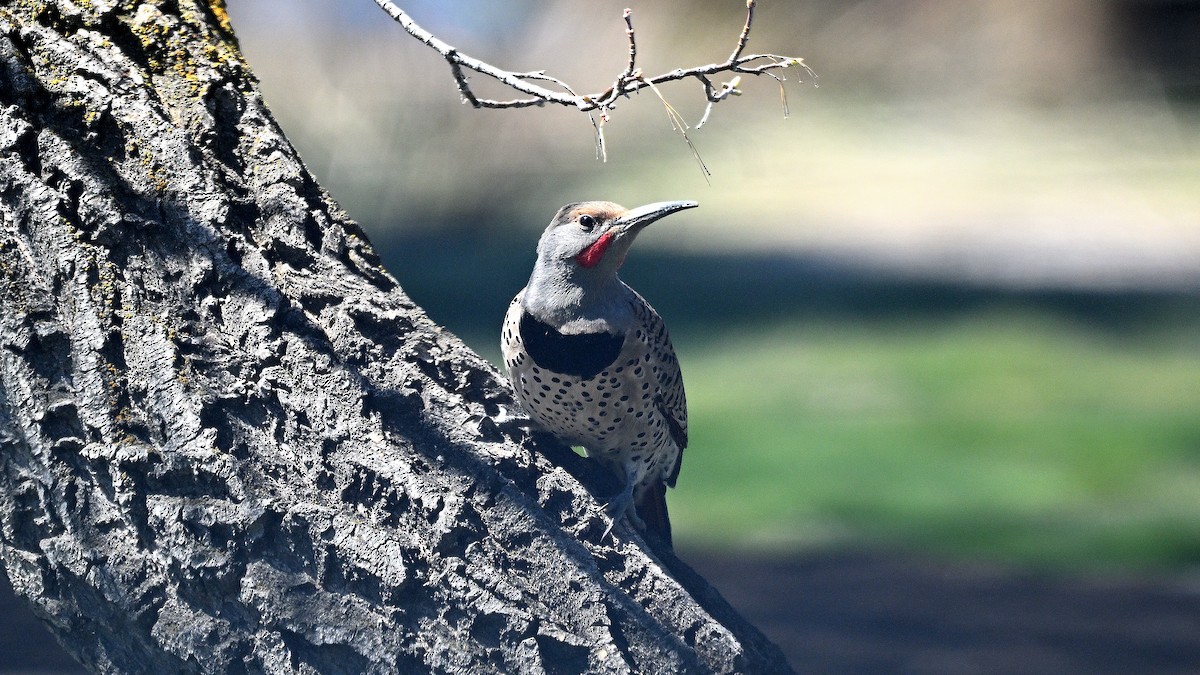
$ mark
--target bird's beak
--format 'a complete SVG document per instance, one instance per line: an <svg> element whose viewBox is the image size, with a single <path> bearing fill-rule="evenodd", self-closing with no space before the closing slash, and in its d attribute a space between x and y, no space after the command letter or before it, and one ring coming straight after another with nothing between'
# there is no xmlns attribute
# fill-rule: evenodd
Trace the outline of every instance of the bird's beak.
<svg viewBox="0 0 1200 675"><path fill-rule="evenodd" d="M670 201L649 204L632 209L613 222L613 230L621 234L638 231L644 227L665 216L678 211L697 207L698 203L694 201Z"/></svg>

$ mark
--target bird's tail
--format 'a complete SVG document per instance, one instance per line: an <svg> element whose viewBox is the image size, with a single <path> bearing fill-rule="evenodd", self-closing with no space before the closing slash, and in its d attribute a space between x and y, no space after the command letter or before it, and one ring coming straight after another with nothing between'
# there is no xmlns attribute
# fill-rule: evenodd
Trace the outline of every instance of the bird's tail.
<svg viewBox="0 0 1200 675"><path fill-rule="evenodd" d="M666 496L666 485L660 482L656 482L641 492L637 499L635 507L638 515L645 524L646 530L668 544L672 546L671 528L667 509Z"/></svg>

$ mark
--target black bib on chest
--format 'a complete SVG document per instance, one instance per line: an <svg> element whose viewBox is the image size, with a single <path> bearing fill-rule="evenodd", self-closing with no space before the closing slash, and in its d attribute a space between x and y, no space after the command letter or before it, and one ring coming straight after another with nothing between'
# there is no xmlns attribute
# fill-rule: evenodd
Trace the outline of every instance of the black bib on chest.
<svg viewBox="0 0 1200 675"><path fill-rule="evenodd" d="M551 326L537 319L527 312L523 312L519 324L520 335L526 351L539 367L557 373L589 379L594 377L615 361L623 346L625 335L615 335L607 332L564 335Z"/></svg>

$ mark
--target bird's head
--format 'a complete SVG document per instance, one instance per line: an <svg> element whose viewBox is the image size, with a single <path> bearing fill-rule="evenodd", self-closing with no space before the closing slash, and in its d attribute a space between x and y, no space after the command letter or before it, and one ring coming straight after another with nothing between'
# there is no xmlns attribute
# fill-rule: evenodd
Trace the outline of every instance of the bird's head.
<svg viewBox="0 0 1200 675"><path fill-rule="evenodd" d="M610 277L616 274L637 234L648 225L669 214L698 206L694 201L659 202L631 209L607 201L588 201L569 204L561 208L542 235L538 245L538 265L558 269L573 277L582 276Z"/></svg>
<svg viewBox="0 0 1200 675"><path fill-rule="evenodd" d="M617 331L614 327L621 323L623 314L629 314L629 305L617 273L636 235L649 224L671 213L698 206L694 201L659 202L629 210L611 202L593 201L568 204L560 209L539 240L537 261L523 296L523 307L532 315L566 333Z"/></svg>

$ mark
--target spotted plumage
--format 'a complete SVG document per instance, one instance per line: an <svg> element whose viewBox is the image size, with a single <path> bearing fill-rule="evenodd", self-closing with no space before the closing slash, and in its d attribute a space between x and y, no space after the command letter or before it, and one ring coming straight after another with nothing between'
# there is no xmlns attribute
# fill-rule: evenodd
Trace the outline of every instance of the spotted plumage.
<svg viewBox="0 0 1200 675"><path fill-rule="evenodd" d="M615 521L626 515L636 525L670 542L670 529L665 500L665 487L675 485L687 439L686 402L681 374L667 330L660 316L640 295L617 278L617 271L639 230L668 213L695 206L694 202L665 202L630 211L609 202L585 202L563 206L544 233L538 244L538 259L528 285L513 299L505 318L502 341L506 369L519 401L532 419L565 442L582 447L625 481L625 489L610 501L608 509Z"/></svg>

